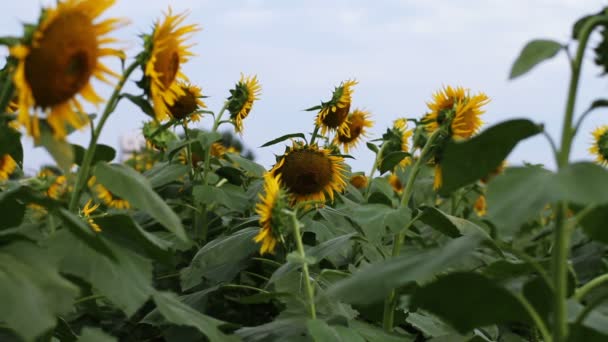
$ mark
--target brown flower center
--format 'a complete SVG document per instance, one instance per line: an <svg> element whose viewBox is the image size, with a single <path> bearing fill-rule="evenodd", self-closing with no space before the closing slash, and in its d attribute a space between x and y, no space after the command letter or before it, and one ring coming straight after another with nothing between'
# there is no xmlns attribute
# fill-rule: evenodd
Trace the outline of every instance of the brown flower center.
<svg viewBox="0 0 608 342"><path fill-rule="evenodd" d="M25 77L31 88L37 106L44 108L56 105L65 102L79 92L88 82L96 67L98 51L96 32L90 17L83 13L76 11L70 11L57 16L43 32L41 38L35 43L25 61Z"/></svg>
<svg viewBox="0 0 608 342"><path fill-rule="evenodd" d="M291 192L300 195L307 195L322 192L332 180L332 163L330 159L321 152L306 150L290 152L285 158L283 165L276 171L280 174L285 185Z"/></svg>
<svg viewBox="0 0 608 342"><path fill-rule="evenodd" d="M172 84L175 79L179 69L180 64L180 60L178 52L178 46L176 41L170 41L164 49L159 52L155 61L154 65L154 69L160 74L159 78L164 87L167 88Z"/></svg>
<svg viewBox="0 0 608 342"><path fill-rule="evenodd" d="M346 107L341 108L336 106L336 112L329 111L322 121L324 125L330 128L338 128L346 119L348 115L350 108L350 103L345 106Z"/></svg>
<svg viewBox="0 0 608 342"><path fill-rule="evenodd" d="M361 134L362 132L362 127L361 125L357 125L351 124L350 126L349 124L349 129L350 135L348 136L342 134L338 134L338 139L340 143L349 143L356 140Z"/></svg>
<svg viewBox="0 0 608 342"><path fill-rule="evenodd" d="M185 88L185 93L182 97L181 95L174 104L174 105L169 107L169 110L173 118L180 120L185 118L189 115L193 113L197 108L197 100L194 94Z"/></svg>

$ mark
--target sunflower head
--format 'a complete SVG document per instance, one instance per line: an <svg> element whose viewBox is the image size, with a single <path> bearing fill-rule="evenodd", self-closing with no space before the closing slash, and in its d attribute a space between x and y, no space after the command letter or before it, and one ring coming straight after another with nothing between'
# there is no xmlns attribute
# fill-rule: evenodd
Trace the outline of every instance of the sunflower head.
<svg viewBox="0 0 608 342"><path fill-rule="evenodd" d="M56 138L62 139L67 135L68 127L81 128L88 122L88 117L84 115L80 101L76 96L79 95L90 103L98 104L103 101L93 89L90 82L92 77L108 83L107 75L118 76L99 61L102 56L124 56L121 51L107 47L107 43L111 43L116 40L105 36L124 22L117 19L107 19L96 23L97 17L113 4L115 0L66 0L58 2L56 8L48 8L43 11L37 25L26 29L26 34L21 45L14 46L10 52L18 63L13 78L18 96L18 122L24 127L29 135L38 138L40 134L37 109L46 114L46 119Z"/></svg>
<svg viewBox="0 0 608 342"><path fill-rule="evenodd" d="M382 136L383 142L382 153L381 158L385 158L389 154L393 152L410 152L409 144L409 140L413 133L412 129L408 129L407 120L404 118L399 118L394 121L392 127L388 129L386 133ZM405 157L399 162L398 166L405 167L411 163L411 157Z"/></svg>
<svg viewBox="0 0 608 342"><path fill-rule="evenodd" d="M467 139L474 135L479 129L483 123L479 117L485 112L481 108L489 102L489 98L483 93L472 96L469 90L462 87L454 87L447 86L443 90L436 92L433 96L433 100L427 104L429 111L422 120L428 133L432 133L441 128L445 129L450 137L457 140Z"/></svg>
<svg viewBox="0 0 608 342"><path fill-rule="evenodd" d="M96 177L94 176L89 179L88 184L89 188L94 192L99 200L100 200L108 207L119 209L129 209L131 206L128 201L117 196L111 192L104 186L102 184L96 183Z"/></svg>
<svg viewBox="0 0 608 342"><path fill-rule="evenodd" d="M291 148L287 148L285 153L279 157L277 162L271 171L274 176L280 176L281 185L285 187L289 193L293 203L305 201L316 201L325 202L327 194L332 201L335 192L342 192L346 186L345 173L345 166L342 157L331 155L329 150L320 148L315 145L306 145L295 142Z"/></svg>
<svg viewBox="0 0 608 342"><path fill-rule="evenodd" d="M193 113L202 108L207 108L206 104L202 100L203 97L201 88L197 86L182 82L178 82L183 92L183 95L178 96L173 105L169 106L169 110L171 117L177 120L182 120L188 118L188 121L197 122L200 120L199 114Z"/></svg>
<svg viewBox="0 0 608 342"><path fill-rule="evenodd" d="M259 99L259 96L261 92L261 86L258 81L257 76L244 76L242 73L239 81L235 86L235 88L230 90L230 95L227 100L228 100L227 109L230 113L231 119L234 124L236 132L240 133L243 129L243 120L247 117L251 110L254 102Z"/></svg>
<svg viewBox="0 0 608 342"><path fill-rule="evenodd" d="M391 173L388 178L388 181L391 186L396 193L400 194L402 193L404 188L403 184L399 178L395 173Z"/></svg>
<svg viewBox="0 0 608 342"><path fill-rule="evenodd" d="M481 217L486 215L487 211L487 205L485 195L481 194L480 194L478 198L476 200L474 204L474 210L477 215L477 216Z"/></svg>
<svg viewBox="0 0 608 342"><path fill-rule="evenodd" d="M66 176L60 175L55 177L55 178L48 188L46 192L47 196L50 198L57 200L61 199L69 190L69 187Z"/></svg>
<svg viewBox="0 0 608 342"><path fill-rule="evenodd" d="M367 187L368 185L368 179L365 175L361 174L357 174L352 176L351 175L350 182L355 188L359 189L363 189Z"/></svg>
<svg viewBox="0 0 608 342"><path fill-rule="evenodd" d="M321 134L324 135L330 130L336 130L344 136L349 136L350 134L347 122L347 117L349 113L352 99L353 86L359 83L355 80L346 80L339 85L333 92L331 100L327 102L322 103L321 107L316 119L316 125L321 128Z"/></svg>
<svg viewBox="0 0 608 342"><path fill-rule="evenodd" d="M0 157L0 182L3 182L8 180L10 176L10 175L14 173L17 167L17 165L16 161L12 158L10 154L5 154Z"/></svg>
<svg viewBox="0 0 608 342"><path fill-rule="evenodd" d="M282 210L290 207L287 201L286 194L280 185L280 176L275 176L269 171L264 177L264 195L259 195L260 201L256 206L256 212L260 217L259 221L260 225L260 231L254 238L254 242L261 243L260 250L260 254L270 253L273 254L278 241L282 235L282 230L287 224L285 215Z"/></svg>
<svg viewBox="0 0 608 342"><path fill-rule="evenodd" d="M367 137L367 129L373 126L373 122L369 120L370 112L356 109L347 116L346 123L348 126L349 135L342 134L340 130L334 139L333 144L338 145L342 145L344 152L348 153L350 149L356 147L362 137Z"/></svg>
<svg viewBox="0 0 608 342"><path fill-rule="evenodd" d="M593 141L592 145L589 149L590 153L595 154L597 163L598 163L604 166L608 166L608 125L603 126L599 127L593 132Z"/></svg>
<svg viewBox="0 0 608 342"><path fill-rule="evenodd" d="M181 82L186 82L187 78L181 71L181 67L193 55L190 50L191 46L186 44L192 33L201 30L197 24L182 25L186 17L186 13L174 15L170 8L162 21L158 20L154 26L153 33L144 37L144 50L142 54L144 73L144 79L139 83L151 100L156 118L160 121L168 118L172 114L171 109L181 97L186 96L186 92Z"/></svg>

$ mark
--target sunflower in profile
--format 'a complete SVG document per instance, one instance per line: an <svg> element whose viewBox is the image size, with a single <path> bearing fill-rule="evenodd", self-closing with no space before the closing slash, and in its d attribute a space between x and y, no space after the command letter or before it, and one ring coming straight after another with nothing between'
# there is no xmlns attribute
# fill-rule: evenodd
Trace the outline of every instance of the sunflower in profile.
<svg viewBox="0 0 608 342"><path fill-rule="evenodd" d="M38 116L38 108L44 113L55 137L59 139L65 138L68 126L78 129L87 124L89 118L83 113L82 104L76 96L80 95L84 100L97 105L103 101L90 84L92 76L108 84L107 75L119 77L98 60L102 57L111 56L124 56L121 51L106 46L116 40L106 36L124 22L114 18L96 22L94 21L116 1L112 0L67 0L58 2L55 8L44 9L36 29L21 44L11 48L10 54L19 62L13 77L18 97L18 114L17 119L21 126L25 127L27 133L37 139L40 135ZM29 112L33 106L35 111Z"/></svg>
<svg viewBox="0 0 608 342"><path fill-rule="evenodd" d="M400 194L402 193L404 188L403 184L397 175L393 173L392 172L388 178L388 182L396 193Z"/></svg>
<svg viewBox="0 0 608 342"><path fill-rule="evenodd" d="M285 153L281 156L271 171L273 175L280 176L281 184L286 187L291 197L292 203L307 201L316 201L325 202L327 195L332 201L334 197L334 192L341 192L346 188L345 169L344 161L342 157L331 155L329 150L320 148L315 145L305 145L295 142L291 148L287 148Z"/></svg>
<svg viewBox="0 0 608 342"><path fill-rule="evenodd" d="M102 230L98 224L94 222L94 221L90 216L100 205L99 203L94 205L92 203L92 199L89 199L82 210L81 209L81 214L87 221L92 230L97 233L101 232Z"/></svg>
<svg viewBox="0 0 608 342"><path fill-rule="evenodd" d="M200 115L196 111L203 108L207 108L206 104L201 99L203 98L202 91L200 87L183 82L178 82L183 92L183 95L178 96L173 105L169 106L169 111L172 118L178 120L189 119L186 121L197 122L200 120Z"/></svg>
<svg viewBox="0 0 608 342"><path fill-rule="evenodd" d="M436 92L433 96L433 101L426 104L430 111L424 117L422 121L425 125L427 132L432 133L441 127L446 127L448 130L448 135L456 140L468 139L474 135L479 129L483 123L480 117L485 111L481 108L489 102L489 98L483 93L471 96L469 90L462 87L453 88L447 85L443 90Z"/></svg>
<svg viewBox="0 0 608 342"><path fill-rule="evenodd" d="M58 200L65 194L67 193L68 189L68 184L66 176L62 175L60 175L56 177L47 190L46 193L48 197L53 199Z"/></svg>
<svg viewBox="0 0 608 342"><path fill-rule="evenodd" d="M94 176L89 179L88 185L90 189L94 191L99 199L107 206L112 208L121 209L129 209L131 206L128 201L117 196L111 192L104 186L102 184L96 183L96 177Z"/></svg>
<svg viewBox="0 0 608 342"><path fill-rule="evenodd" d="M184 43L193 33L200 30L199 26L195 24L181 26L186 17L186 13L173 15L170 8L163 21L156 21L152 35L145 38L145 47L148 58L145 63L144 72L147 86L145 90L152 101L156 119L160 121L168 118L171 114L170 108L183 96L187 96L181 81L186 82L188 78L180 71L181 66L188 61L193 54L190 50L191 46Z"/></svg>
<svg viewBox="0 0 608 342"><path fill-rule="evenodd" d="M365 175L361 174L357 174L352 176L351 175L350 182L355 188L360 189L366 188L368 185L368 179Z"/></svg>
<svg viewBox="0 0 608 342"><path fill-rule="evenodd" d="M243 125L242 121L247 117L251 110L254 102L259 99L259 95L261 94L261 86L258 81L257 76L244 76L242 73L239 81L235 86L235 88L230 90L231 95L227 98L228 102L227 109L231 115L231 119L234 124L236 133L241 133L243 129Z"/></svg>
<svg viewBox="0 0 608 342"><path fill-rule="evenodd" d="M588 151L596 156L596 162L604 166L608 166L608 125L598 127L592 134L593 136L593 141L592 145Z"/></svg>
<svg viewBox="0 0 608 342"><path fill-rule="evenodd" d="M433 161L434 167L434 177L433 188L434 190L438 190L442 186L443 182L443 174L441 166L441 164L436 161L434 163Z"/></svg>
<svg viewBox="0 0 608 342"><path fill-rule="evenodd" d="M408 130L407 121L405 118L399 118L394 121L393 126L398 133L400 137L400 150L403 152L410 152L409 143L410 138L413 134L413 130L409 129ZM401 167L405 167L411 163L411 157L407 157L402 159L399 164Z"/></svg>
<svg viewBox="0 0 608 342"><path fill-rule="evenodd" d="M0 157L0 181L4 181L8 180L11 174L13 174L17 167L17 164L15 160L8 154L4 154L4 155Z"/></svg>
<svg viewBox="0 0 608 342"><path fill-rule="evenodd" d="M328 102L322 103L321 108L316 119L316 125L321 128L321 134L325 135L328 130L336 130L345 137L350 135L347 119L350 109L352 98L353 86L359 83L355 80L348 80L341 83L340 86L336 87L332 95L332 99Z"/></svg>
<svg viewBox="0 0 608 342"><path fill-rule="evenodd" d="M348 125L348 129L349 135L343 134L339 131L335 137L333 143L336 145L342 145L345 153L349 153L349 149L356 147L362 137L367 137L367 128L373 127L373 122L369 120L370 112L356 109L351 113L349 114L346 120L346 124Z"/></svg>
<svg viewBox="0 0 608 342"><path fill-rule="evenodd" d="M270 253L273 254L279 238L281 236L280 231L283 224L282 219L283 215L282 210L288 207L284 194L280 186L280 176L275 176L269 172L264 175L264 189L265 195L259 194L260 201L256 206L256 212L260 217L259 222L261 227L259 232L254 238L254 242L262 244L260 248L260 254Z"/></svg>

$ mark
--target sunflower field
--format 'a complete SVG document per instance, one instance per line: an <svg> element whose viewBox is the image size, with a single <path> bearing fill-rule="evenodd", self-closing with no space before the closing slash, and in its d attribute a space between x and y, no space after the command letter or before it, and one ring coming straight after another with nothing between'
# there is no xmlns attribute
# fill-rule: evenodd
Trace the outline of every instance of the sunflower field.
<svg viewBox="0 0 608 342"><path fill-rule="evenodd" d="M102 16L116 0L62 0L41 11L38 22L25 24L23 34L0 37L0 43L10 51L0 75L0 341L453 341L554 341L608 341L608 170L608 124L591 133L578 131L582 121L597 109L608 106L608 99L595 100L584 113L574 113L582 63L591 53L597 65L608 73L608 9L583 17L573 25L571 41L533 40L526 44L512 66L510 78L515 79L551 57L567 58L572 71L559 140L545 132L542 124L522 117L483 128L484 109L491 99L483 92L456 85L439 87L428 99L426 112L414 117L397 117L378 140L368 138L374 120L369 111L355 108L357 79L339 80L323 100L311 99L310 126L299 132L276 137L262 146L285 145L271 168L257 164L238 137L263 90L257 75L241 75L219 109L207 108L201 87L189 82L181 67L193 58L191 48L201 27L190 22L186 12L165 11L140 38L137 55L127 56L112 34L127 21ZM118 164L114 148L97 142L107 120L121 119L117 106L122 100L135 104L148 119L141 132L147 144ZM508 166L505 160L518 142L537 135L546 136L558 167L554 171L539 165ZM46 149L55 162L30 175L23 172L23 140ZM596 162L570 162L571 143L576 134L590 135ZM367 148L376 155L368 170L353 170L349 165L352 150ZM91 131L88 147L69 143L69 135L76 130ZM99 80L112 86L111 96L101 97L95 89ZM122 61L119 71L109 67L103 61L114 58ZM598 45L588 44L591 34L602 36ZM137 85L137 94L124 91L127 83ZM91 103L101 109L96 114L85 111ZM197 128L202 121L212 123L210 129Z"/></svg>

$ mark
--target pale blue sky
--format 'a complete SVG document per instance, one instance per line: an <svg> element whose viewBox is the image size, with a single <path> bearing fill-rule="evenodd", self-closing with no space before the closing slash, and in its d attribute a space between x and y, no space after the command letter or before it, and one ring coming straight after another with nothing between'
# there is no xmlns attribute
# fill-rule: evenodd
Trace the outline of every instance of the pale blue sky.
<svg viewBox="0 0 608 342"><path fill-rule="evenodd" d="M315 113L301 111L329 98L333 87L346 79L355 78L360 82L353 95L353 106L371 110L375 123L371 138L379 137L393 119L401 116L418 117L422 115L433 92L445 85L463 85L475 92L484 91L492 99L483 118L488 125L510 118L525 117L544 124L553 137L559 137L569 75L565 55L540 66L530 74L511 82L506 79L512 63L526 41L535 38L546 38L567 41L570 36L571 24L582 15L597 11L607 4L605 0L500 0L358 1L310 0L286 1L124 0L118 0L105 16L127 17L132 23L117 34L127 48L127 54L132 57L140 51L139 33L149 32L152 24L171 3L174 12L191 11L187 22L200 24L203 30L194 36L196 56L184 68L193 83L202 86L210 109L218 110L240 73L257 74L263 88L262 95L245 121L244 142L255 151L258 162L268 167L274 163L273 153L282 153L284 144L262 149L256 148L268 140L288 133L311 131ZM9 1L0 2L0 35L21 35L21 22L32 22L37 18L40 6L54 1L31 0ZM100 142L117 146L121 135L133 134L147 117L130 104L122 103L109 120ZM608 93L608 79L596 77L601 71L592 64L592 54L588 54L583 72L583 86L580 93L578 112L582 111L590 101ZM542 136L520 144L508 160L512 165L526 161L554 166L548 145ZM573 150L573 159L590 159L587 149L591 140L590 131L599 124L608 124L607 111L595 112L585 124ZM49 158L42 149L31 149L31 141L26 138L25 170L31 173ZM368 170L373 154L362 145L351 153L358 159L350 162L354 170ZM70 136L70 141L86 146L89 131ZM204 117L201 126L208 127L212 119ZM100 92L108 95L108 87L99 85ZM7 51L0 48L0 56L6 55ZM135 87L131 84L126 88L135 92Z"/></svg>

